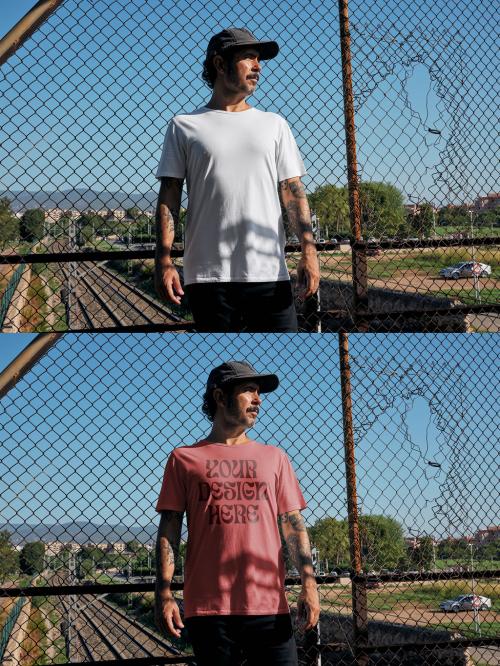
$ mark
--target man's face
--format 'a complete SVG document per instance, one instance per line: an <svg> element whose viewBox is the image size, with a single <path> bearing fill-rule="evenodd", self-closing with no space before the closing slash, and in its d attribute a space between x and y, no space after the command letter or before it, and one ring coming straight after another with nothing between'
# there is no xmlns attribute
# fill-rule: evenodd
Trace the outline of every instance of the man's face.
<svg viewBox="0 0 500 666"><path fill-rule="evenodd" d="M234 386L233 391L228 394L225 400L224 414L226 422L230 425L234 425L243 426L245 430L252 427L256 422L261 402L259 386L255 382L249 381L245 381Z"/></svg>
<svg viewBox="0 0 500 666"><path fill-rule="evenodd" d="M245 48L237 51L234 55L232 62L230 62L225 70L224 77L224 82L225 86L230 92L243 93L247 96L252 94L256 89L261 71L260 56L257 50L250 48Z"/></svg>

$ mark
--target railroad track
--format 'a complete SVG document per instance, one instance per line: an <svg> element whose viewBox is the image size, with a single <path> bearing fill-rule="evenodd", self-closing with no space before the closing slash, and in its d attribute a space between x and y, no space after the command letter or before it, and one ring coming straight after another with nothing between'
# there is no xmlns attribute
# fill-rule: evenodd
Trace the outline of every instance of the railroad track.
<svg viewBox="0 0 500 666"><path fill-rule="evenodd" d="M67 267L62 265L59 269L65 284L70 276L73 282L71 308L71 330L82 330L90 328L117 327L150 324L179 323L181 319L149 296L131 284L102 265L95 262L88 262L84 271L79 265L70 275Z"/></svg>
<svg viewBox="0 0 500 666"><path fill-rule="evenodd" d="M72 605L72 625L70 655L72 661L90 661L126 659L169 655L174 656L179 656L181 652L156 634L99 597L91 597L90 603ZM66 601L61 601L66 616L70 610Z"/></svg>

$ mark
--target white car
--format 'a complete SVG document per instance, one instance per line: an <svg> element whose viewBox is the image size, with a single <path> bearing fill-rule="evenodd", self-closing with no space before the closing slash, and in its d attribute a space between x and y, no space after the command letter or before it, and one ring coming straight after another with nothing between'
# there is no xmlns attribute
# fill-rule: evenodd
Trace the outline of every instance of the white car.
<svg viewBox="0 0 500 666"><path fill-rule="evenodd" d="M465 277L475 277L473 276L484 277L490 275L492 270L490 265L478 262L471 261L467 262L461 262L451 266L444 268L439 271L439 275L446 279L450 278L453 279L457 279Z"/></svg>
<svg viewBox="0 0 500 666"><path fill-rule="evenodd" d="M472 610L476 609L481 610L488 610L491 606L491 599L487 597L475 595L462 595L454 599L443 601L440 605L441 610L445 612L451 611L454 612L458 612L462 610Z"/></svg>

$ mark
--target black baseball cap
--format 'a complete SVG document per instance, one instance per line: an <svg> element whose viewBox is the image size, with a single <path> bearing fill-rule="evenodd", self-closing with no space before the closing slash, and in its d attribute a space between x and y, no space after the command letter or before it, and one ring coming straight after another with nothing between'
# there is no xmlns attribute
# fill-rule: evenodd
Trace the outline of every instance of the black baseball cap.
<svg viewBox="0 0 500 666"><path fill-rule="evenodd" d="M279 378L274 374L259 374L249 363L245 361L230 360L213 369L210 373L207 382L207 391L215 389L231 383L235 383L244 380L249 379L257 383L261 392L265 393L274 391L279 386Z"/></svg>
<svg viewBox="0 0 500 666"><path fill-rule="evenodd" d="M229 27L214 35L210 40L207 49L207 59L231 49L241 48L246 46L250 46L256 49L259 53L261 59L266 60L274 58L279 53L279 45L274 41L258 41L256 37L248 30L244 28Z"/></svg>

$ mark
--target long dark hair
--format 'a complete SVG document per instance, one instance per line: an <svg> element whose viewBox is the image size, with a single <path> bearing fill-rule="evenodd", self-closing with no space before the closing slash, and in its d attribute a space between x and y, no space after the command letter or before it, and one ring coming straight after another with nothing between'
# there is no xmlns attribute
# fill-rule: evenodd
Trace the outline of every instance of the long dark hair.
<svg viewBox="0 0 500 666"><path fill-rule="evenodd" d="M234 57L235 51L230 49L222 53L212 55L204 60L203 67L202 78L210 89L213 89L217 75L217 71L213 62L215 55L219 55L223 58L224 62L227 66L230 74L234 67Z"/></svg>

